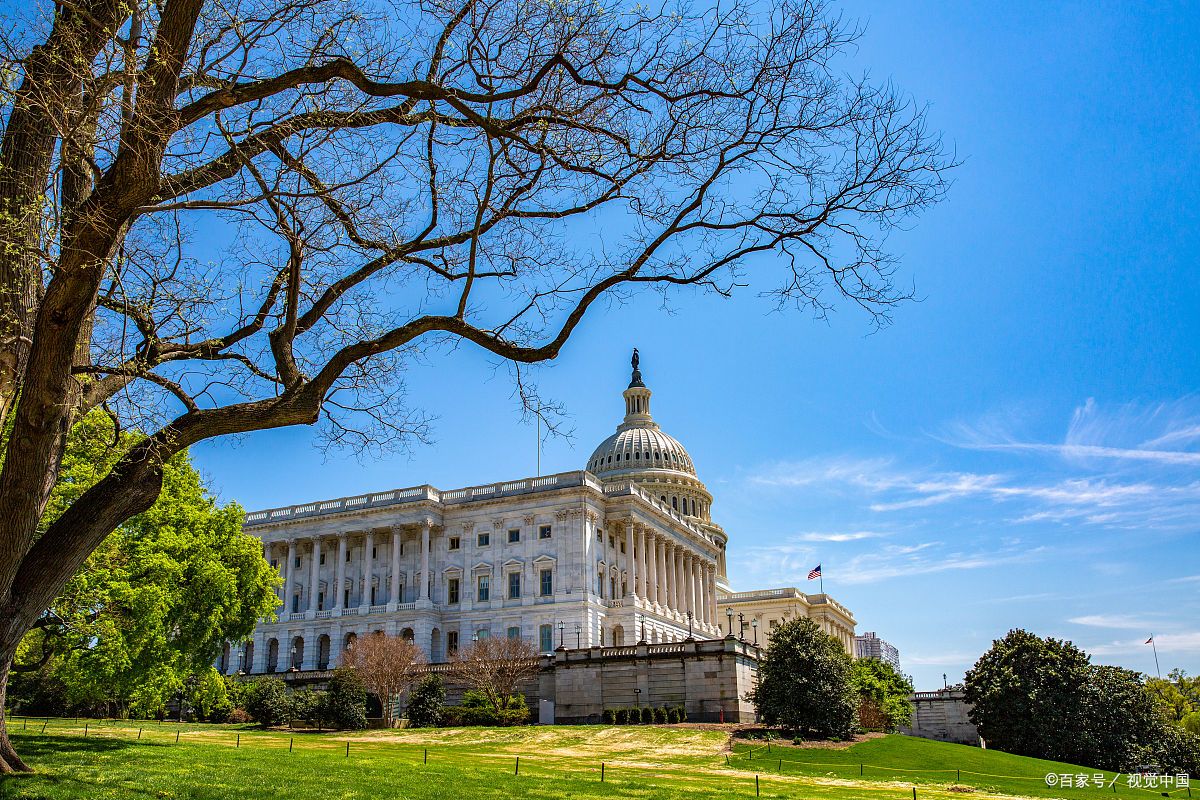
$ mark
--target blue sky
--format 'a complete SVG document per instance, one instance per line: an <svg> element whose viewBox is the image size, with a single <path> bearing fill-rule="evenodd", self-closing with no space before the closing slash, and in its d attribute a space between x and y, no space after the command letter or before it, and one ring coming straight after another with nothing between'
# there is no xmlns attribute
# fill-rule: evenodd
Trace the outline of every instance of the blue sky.
<svg viewBox="0 0 1200 800"><path fill-rule="evenodd" d="M1200 671L1200 273L1195 263L1200 246L1200 54L1194 46L1200 12L1183 4L1110 4L846 2L846 14L867 24L854 62L930 104L930 118L963 160L947 202L889 240L922 301L897 309L894 324L874 334L866 316L845 305L826 322L798 313L777 313L751 289L731 300L679 293L665 314L656 294L596 310L554 364L538 372L542 392L566 404L575 436L546 442L542 472L577 469L620 419L630 348L639 346L657 420L688 448L714 497L713 517L730 532L730 576L737 589L804 584L806 570L822 561L827 591L854 610L861 626L893 642L920 689L958 679L992 640L1016 626L1073 640L1103 661L1152 672L1155 664L1145 638L1155 633L1162 667ZM408 376L411 396L436 417L433 444L370 461L315 449L310 429L276 431L200 445L193 454L223 498L254 508L428 482L447 488L531 475L535 470L535 431L520 420L507 372L477 352L463 347Z"/></svg>

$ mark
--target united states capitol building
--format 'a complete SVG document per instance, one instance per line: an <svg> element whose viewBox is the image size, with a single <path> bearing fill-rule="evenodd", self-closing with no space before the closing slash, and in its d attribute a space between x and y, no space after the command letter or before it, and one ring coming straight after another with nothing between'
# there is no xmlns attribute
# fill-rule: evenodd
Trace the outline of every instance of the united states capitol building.
<svg viewBox="0 0 1200 800"><path fill-rule="evenodd" d="M583 470L449 490L424 485L253 512L246 516L245 531L263 541L264 554L283 579L277 619L260 624L250 641L225 650L218 665L224 672L263 673L324 670L337 665L340 653L358 637L377 631L412 638L435 664L476 639L492 636L523 636L544 652L720 639L730 634L750 646L752 637L765 643L771 629L790 617L810 616L852 653L856 622L850 611L824 594L806 594L792 587L733 593L727 578L730 536L712 517L713 498L683 445L656 425L651 413L651 392L643 383L635 351L632 379L623 393L625 413L615 432L596 447Z"/></svg>

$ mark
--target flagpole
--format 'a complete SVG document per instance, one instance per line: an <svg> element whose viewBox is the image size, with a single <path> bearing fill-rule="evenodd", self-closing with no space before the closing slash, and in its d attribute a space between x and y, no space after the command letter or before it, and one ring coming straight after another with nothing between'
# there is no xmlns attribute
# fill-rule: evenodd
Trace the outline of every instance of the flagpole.
<svg viewBox="0 0 1200 800"><path fill-rule="evenodd" d="M1157 655L1156 644L1153 633L1150 639L1156 665L1156 672L1159 679L1161 679L1161 670L1159 665L1159 661Z"/></svg>

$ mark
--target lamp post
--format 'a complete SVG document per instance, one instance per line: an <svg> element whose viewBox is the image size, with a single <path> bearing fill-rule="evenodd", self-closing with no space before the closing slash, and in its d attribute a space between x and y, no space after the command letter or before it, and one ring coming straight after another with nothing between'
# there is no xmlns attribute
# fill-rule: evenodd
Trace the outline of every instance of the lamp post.
<svg viewBox="0 0 1200 800"><path fill-rule="evenodd" d="M560 620L558 624L558 628L560 635L560 642L559 649L565 649L564 639L565 623L564 621Z"/></svg>
<svg viewBox="0 0 1200 800"><path fill-rule="evenodd" d="M733 637L732 624L733 612L732 607L727 607L726 616L727 614L728 630L728 636L732 638Z"/></svg>
<svg viewBox="0 0 1200 800"><path fill-rule="evenodd" d="M643 613L640 618L640 625L641 633L640 644L646 644L646 617Z"/></svg>
<svg viewBox="0 0 1200 800"><path fill-rule="evenodd" d="M577 640L577 649L581 649L581 636L582 626L576 622L575 627L575 632Z"/></svg>
<svg viewBox="0 0 1200 800"><path fill-rule="evenodd" d="M472 634L472 643L478 643L479 639L478 632L476 632Z"/></svg>
<svg viewBox="0 0 1200 800"><path fill-rule="evenodd" d="M738 638L744 641L744 630L746 625L743 613L738 613L739 629Z"/></svg>
<svg viewBox="0 0 1200 800"><path fill-rule="evenodd" d="M297 672L298 670L296 664L297 648L295 644L291 646L290 672Z"/></svg>
<svg viewBox="0 0 1200 800"><path fill-rule="evenodd" d="M634 688L635 698L635 706L640 708L640 694L642 690L639 688Z"/></svg>
<svg viewBox="0 0 1200 800"><path fill-rule="evenodd" d="M688 640L692 640L694 638L693 633L693 614L691 610L687 610L688 630Z"/></svg>
<svg viewBox="0 0 1200 800"><path fill-rule="evenodd" d="M245 653L244 649L240 649L238 655L238 667L237 674L241 676L245 675L244 666Z"/></svg>
<svg viewBox="0 0 1200 800"><path fill-rule="evenodd" d="M758 646L757 632L759 624L757 618L754 618L751 624L753 629L754 643L757 648L757 644Z"/></svg>

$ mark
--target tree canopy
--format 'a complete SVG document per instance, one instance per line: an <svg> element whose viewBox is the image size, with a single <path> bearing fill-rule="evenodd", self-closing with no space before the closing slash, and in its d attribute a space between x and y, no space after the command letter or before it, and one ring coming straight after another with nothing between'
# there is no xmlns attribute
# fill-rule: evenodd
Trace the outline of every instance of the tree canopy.
<svg viewBox="0 0 1200 800"><path fill-rule="evenodd" d="M1017 754L1124 772L1142 763L1156 763L1167 769L1195 774L1200 762L1200 739L1169 723L1141 674L1118 667L1091 664L1089 655L1068 641L1041 637L1018 628L995 642L966 675L965 698L971 706L970 717L989 746Z"/></svg>
<svg viewBox="0 0 1200 800"><path fill-rule="evenodd" d="M768 725L777 725L813 738L849 737L853 729L857 704L851 659L839 641L821 630L819 626L807 617L784 622L770 634L767 650L759 665L758 683L749 695L761 719Z"/></svg>
<svg viewBox="0 0 1200 800"><path fill-rule="evenodd" d="M236 504L220 505L206 489L185 450L164 466L163 490L153 507L123 524L101 544L50 605L22 643L15 669L22 675L13 702L52 702L55 694L61 708L42 708L49 713L82 708L117 714L155 715L182 688L185 677L195 674L205 680L224 643L248 638L258 620L274 611L279 578L262 556L261 543L241 531L243 513ZM134 434L117 434L110 418L99 410L85 417L70 435L60 476L48 504L47 525L138 440Z"/></svg>
<svg viewBox="0 0 1200 800"><path fill-rule="evenodd" d="M871 658L853 660L852 685L858 699L857 716L860 727L893 730L911 723L913 708L911 698L913 687L909 679L900 673L888 662Z"/></svg>

